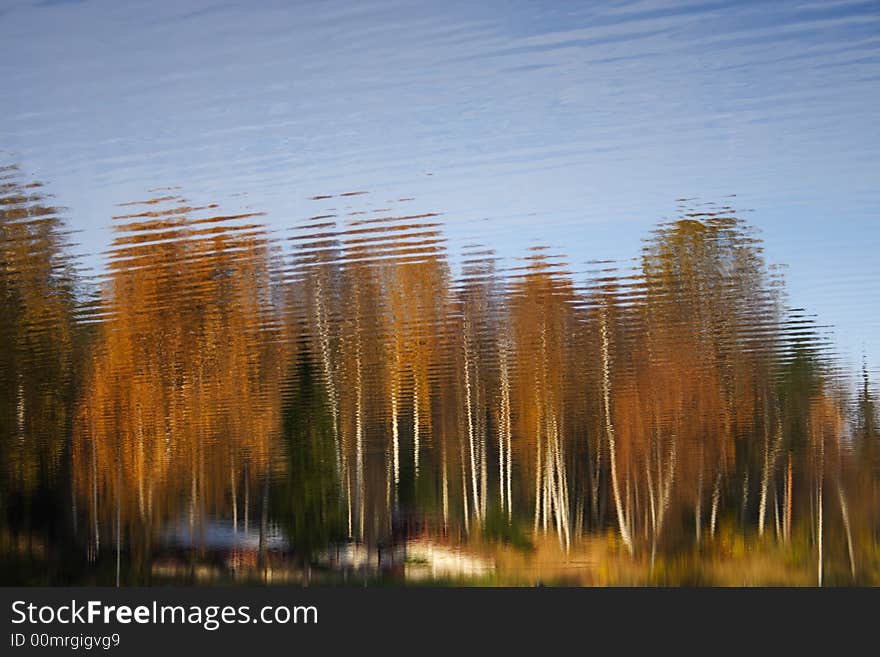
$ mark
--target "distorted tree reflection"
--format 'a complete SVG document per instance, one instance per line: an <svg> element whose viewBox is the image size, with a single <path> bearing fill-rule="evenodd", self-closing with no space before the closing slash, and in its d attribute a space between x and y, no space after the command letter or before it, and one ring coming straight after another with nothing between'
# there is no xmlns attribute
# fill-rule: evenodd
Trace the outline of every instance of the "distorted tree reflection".
<svg viewBox="0 0 880 657"><path fill-rule="evenodd" d="M75 483L81 499L87 501L93 558L111 540L119 547L123 525L136 537L146 537L146 545L166 526L186 521L192 533L203 528L207 513L230 511L236 529L248 527L256 501L265 497L279 415L278 381L283 369L276 326L272 320L268 250L262 227L244 222L254 215L220 216L208 213L214 208L191 207L173 196L143 203L141 212L118 216L112 261L101 308L101 331L89 365L88 381L79 402L73 445Z"/></svg>
<svg viewBox="0 0 880 657"><path fill-rule="evenodd" d="M875 385L866 366L856 386L836 358L822 329L806 311L789 307L780 270L766 263L757 233L727 206L682 207L678 218L658 225L631 262L593 262L586 273L573 266L576 257L545 246L532 247L521 260L504 260L483 244L451 255L438 214L333 209L293 225L283 241L268 231L256 213L225 214L214 205L189 204L175 189L122 207L96 302L77 278L60 215L37 186L6 167L0 197L0 338L0 508L5 551L57 562L60 554L84 555L80 567L104 583L146 581L182 560L237 572L310 567L342 544L364 564L380 563L369 550L376 546L471 547L486 555L514 547L525 555L553 552L558 575L568 561L628 569L639 582L706 582L703 568L752 556L773 561L781 583L876 583L880 574L880 472Z"/></svg>
<svg viewBox="0 0 880 657"><path fill-rule="evenodd" d="M72 531L76 515L69 487L64 484L68 470L70 411L77 365L76 356L83 347L83 334L76 328L76 280L73 262L68 253L68 233L59 210L51 205L39 182L27 182L15 165L0 167L0 514L0 545L15 540L18 534L31 544L36 530L63 539Z"/></svg>

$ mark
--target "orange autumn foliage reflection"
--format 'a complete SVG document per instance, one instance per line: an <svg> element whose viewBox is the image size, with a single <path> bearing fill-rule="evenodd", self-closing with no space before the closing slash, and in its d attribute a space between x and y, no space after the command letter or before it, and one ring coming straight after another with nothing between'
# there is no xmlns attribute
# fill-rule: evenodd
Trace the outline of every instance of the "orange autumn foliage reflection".
<svg viewBox="0 0 880 657"><path fill-rule="evenodd" d="M237 488L261 481L270 468L278 430L280 401L277 388L283 368L280 327L273 321L270 291L269 247L262 227L244 222L256 215L193 217L214 208L188 207L178 198L149 202L143 212L116 217L112 266L103 290L98 338L85 389L77 411L73 456L76 488L89 503L93 524L120 505L124 516L153 531L188 514L199 516L225 506ZM153 209L157 203L171 205L166 209Z"/></svg>

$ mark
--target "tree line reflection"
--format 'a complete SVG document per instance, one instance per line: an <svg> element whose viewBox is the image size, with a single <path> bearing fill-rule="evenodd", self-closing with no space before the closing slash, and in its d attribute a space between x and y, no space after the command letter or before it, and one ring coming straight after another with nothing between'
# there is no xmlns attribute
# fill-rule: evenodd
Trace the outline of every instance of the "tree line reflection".
<svg viewBox="0 0 880 657"><path fill-rule="evenodd" d="M405 200L375 212L345 212L346 198L316 198L343 208L294 224L282 234L270 232L258 213L225 214L215 205L193 206L174 188L119 208L105 275L94 285L78 274L62 213L13 166L0 170L0 453L0 525L7 581L109 581L148 582L153 565L174 538L199 555L215 541L220 526L244 542L253 537L258 566L277 548L305 565L330 544L389 545L417 532L447 544L556 544L562 556L578 550L592 537L608 538L615 558L645 564L649 580L682 555L719 555L734 541L786 555L818 583L878 583L880 532L876 408L866 372L855 392L806 312L788 307L780 271L765 262L756 232L728 206L687 207L646 237L642 250L630 263L591 262L586 272L574 271L560 252L534 247L512 265L481 244L450 254L440 216L402 212Z"/></svg>

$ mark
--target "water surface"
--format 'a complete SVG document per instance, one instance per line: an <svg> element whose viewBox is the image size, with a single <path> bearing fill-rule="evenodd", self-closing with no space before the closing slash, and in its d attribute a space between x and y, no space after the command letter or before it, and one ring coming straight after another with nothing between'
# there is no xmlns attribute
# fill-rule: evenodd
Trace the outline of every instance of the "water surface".
<svg viewBox="0 0 880 657"><path fill-rule="evenodd" d="M880 580L877 396L880 289L878 208L878 3L471 3L157 3L10 2L0 10L0 150L0 539L4 582L126 584L172 581L464 581L470 583L877 584Z"/></svg>

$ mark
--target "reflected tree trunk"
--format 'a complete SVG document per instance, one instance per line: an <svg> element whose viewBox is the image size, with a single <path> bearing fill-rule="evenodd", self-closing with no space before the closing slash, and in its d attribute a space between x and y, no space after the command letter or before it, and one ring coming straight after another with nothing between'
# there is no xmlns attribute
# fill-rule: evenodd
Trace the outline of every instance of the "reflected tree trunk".
<svg viewBox="0 0 880 657"><path fill-rule="evenodd" d="M600 325L602 360L602 384L603 406L605 421L605 431L609 449L609 456L612 484L612 488L620 535L630 555L634 555L634 545L629 532L628 519L624 514L618 477L615 437L610 403L611 387L610 381L611 373L609 346L609 336L606 313L604 308L600 316Z"/></svg>

